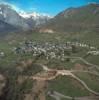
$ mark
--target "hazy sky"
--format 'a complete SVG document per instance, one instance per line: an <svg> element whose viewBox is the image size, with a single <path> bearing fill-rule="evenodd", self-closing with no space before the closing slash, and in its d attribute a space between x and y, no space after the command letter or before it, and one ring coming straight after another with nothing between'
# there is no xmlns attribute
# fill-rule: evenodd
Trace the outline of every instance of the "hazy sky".
<svg viewBox="0 0 99 100"><path fill-rule="evenodd" d="M99 3L99 0L0 0L1 4L3 2L12 4L13 5L27 12L31 12L35 11L41 13L46 13L50 15L54 15L63 10L70 7L76 7L88 4L89 3L94 2Z"/></svg>

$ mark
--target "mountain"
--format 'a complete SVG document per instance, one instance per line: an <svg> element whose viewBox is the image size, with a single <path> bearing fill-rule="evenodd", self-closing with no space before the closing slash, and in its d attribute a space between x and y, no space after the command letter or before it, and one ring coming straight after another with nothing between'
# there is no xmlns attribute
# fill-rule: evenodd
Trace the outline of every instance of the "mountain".
<svg viewBox="0 0 99 100"><path fill-rule="evenodd" d="M20 28L21 30L21 28L24 29L28 29L29 27L29 25L24 21L26 20L22 18L11 6L4 4L0 4L0 20L1 20L9 24Z"/></svg>
<svg viewBox="0 0 99 100"><path fill-rule="evenodd" d="M43 24L44 24L48 21L50 17L46 15L42 15L35 13L21 13L17 12L14 8L13 10L13 7L7 4L0 4L0 21L2 21L1 25L2 23L5 27L1 28L0 29L0 33L4 31L5 33L6 27L6 26L5 23L11 26L16 28L17 29L21 31L25 31L30 30L36 27L38 27ZM11 28L9 26L9 31L7 32L9 32ZM7 29L8 31L8 26ZM11 31L12 33L12 30Z"/></svg>
<svg viewBox="0 0 99 100"><path fill-rule="evenodd" d="M61 12L48 22L47 24L40 28L41 33L42 32L46 30L51 30L57 32L71 33L80 32L99 32L99 4L95 4L91 3L92 4L88 4L88 5L76 8L70 8L65 10Z"/></svg>
<svg viewBox="0 0 99 100"><path fill-rule="evenodd" d="M9 33L13 32L17 32L18 30L19 29L11 25L0 20L0 36L2 36L7 35L4 33L8 33L11 32Z"/></svg>
<svg viewBox="0 0 99 100"><path fill-rule="evenodd" d="M31 13L28 13L22 12L18 14L25 19L26 19L26 21L30 26L31 27L38 27L48 22L48 20L52 18L52 17L46 14L40 14L35 12Z"/></svg>

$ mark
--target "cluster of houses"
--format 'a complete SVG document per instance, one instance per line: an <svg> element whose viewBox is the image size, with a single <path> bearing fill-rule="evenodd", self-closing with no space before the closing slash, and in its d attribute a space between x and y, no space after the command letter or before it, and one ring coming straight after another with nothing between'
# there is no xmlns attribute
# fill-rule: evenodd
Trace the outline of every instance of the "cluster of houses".
<svg viewBox="0 0 99 100"><path fill-rule="evenodd" d="M64 54L65 50L69 50L67 51L72 50L72 47L68 45L64 44L60 44L50 43L40 43L32 42L28 41L30 42L26 42L21 45L20 46L13 49L16 54L25 53L30 53L34 56L33 57L39 56L43 56L47 59L54 58L60 58L60 55L61 57L65 55Z"/></svg>
<svg viewBox="0 0 99 100"><path fill-rule="evenodd" d="M48 42L44 43L39 43L30 41L26 41L23 43L21 43L19 47L16 47L13 49L14 53L18 54L25 53L30 53L34 56L33 57L39 56L43 56L47 59L57 58L58 59L64 60L65 56L65 54L67 54L71 52L76 51L76 49L78 49L80 47L85 48L89 48L91 50L95 50L96 48L86 44L82 44L77 42L73 42L59 43L52 43Z"/></svg>
<svg viewBox="0 0 99 100"><path fill-rule="evenodd" d="M95 56L99 55L99 51L90 51L86 54L96 55Z"/></svg>

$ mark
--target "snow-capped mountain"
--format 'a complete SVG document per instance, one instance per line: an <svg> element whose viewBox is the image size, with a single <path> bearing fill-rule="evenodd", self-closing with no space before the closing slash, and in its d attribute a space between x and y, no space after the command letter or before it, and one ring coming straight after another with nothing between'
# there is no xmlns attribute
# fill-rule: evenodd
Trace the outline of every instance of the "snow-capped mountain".
<svg viewBox="0 0 99 100"><path fill-rule="evenodd" d="M3 4L0 4L0 20L1 20L7 23L20 28L24 29L28 29L29 27L29 26L21 16L13 9L12 8L11 6Z"/></svg>
<svg viewBox="0 0 99 100"><path fill-rule="evenodd" d="M27 20L27 23L33 22L30 24L34 24L35 22L35 26L33 27L36 27L40 25L45 24L48 20L52 18L52 17L46 14L40 14L35 12L31 13L22 12L18 14L20 15L20 16Z"/></svg>
<svg viewBox="0 0 99 100"><path fill-rule="evenodd" d="M23 12L21 12L18 14L24 18L28 18L26 19L30 18L34 18L32 19L36 20L40 18L49 18L47 19L52 18L50 15L44 14L40 14L36 12L29 13Z"/></svg>
<svg viewBox="0 0 99 100"><path fill-rule="evenodd" d="M51 17L45 14L40 14L35 12L31 13L27 13L23 12L19 11L21 12L17 12L11 5L5 4L0 4L0 20L10 25L23 30L34 29L32 28L37 27L41 25L46 23Z"/></svg>

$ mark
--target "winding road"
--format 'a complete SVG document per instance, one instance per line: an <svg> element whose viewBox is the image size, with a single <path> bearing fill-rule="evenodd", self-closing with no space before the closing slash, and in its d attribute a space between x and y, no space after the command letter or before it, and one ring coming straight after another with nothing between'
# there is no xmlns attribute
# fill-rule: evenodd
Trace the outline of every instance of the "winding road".
<svg viewBox="0 0 99 100"><path fill-rule="evenodd" d="M38 80L52 80L56 78L56 77L61 75L64 76L70 76L80 82L87 90L93 94L98 95L99 95L99 93L96 92L88 87L86 83L73 74L73 72L84 72L93 74L99 76L99 74L94 73L89 71L85 71L73 70L55 70L57 71L56 75L49 78L43 78L45 77L41 78L43 77L33 76L33 79ZM46 66L45 65L41 65L43 69L43 70L47 72L48 71L52 71L55 69L50 69Z"/></svg>
<svg viewBox="0 0 99 100"><path fill-rule="evenodd" d="M48 80L52 80L61 75L62 76L70 76L79 82L81 83L79 84L82 84L85 88L87 90L91 93L97 96L99 96L99 93L95 91L88 87L86 83L75 75L73 74L76 73L80 72L92 74L98 77L99 77L99 76L98 72L87 71L81 70L63 70L51 69L44 65L40 64L39 64L43 69L43 71L47 73L48 72L53 71L51 72L56 71L56 74L53 76L45 78L44 77L36 76L32 76L33 81L34 80L38 80L37 81L39 80L44 81ZM85 63L85 64L97 69L98 70L99 70L99 66L92 64L80 57L66 57L64 58L69 58L79 60ZM72 97L66 96L57 92L54 92L54 95L52 94L49 95L51 96L57 100L62 100L60 98L64 97L62 98L72 99ZM76 100L81 100L81 98L76 98ZM86 100L90 100L92 99L88 99ZM83 98L82 100L84 100Z"/></svg>

